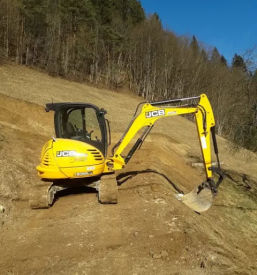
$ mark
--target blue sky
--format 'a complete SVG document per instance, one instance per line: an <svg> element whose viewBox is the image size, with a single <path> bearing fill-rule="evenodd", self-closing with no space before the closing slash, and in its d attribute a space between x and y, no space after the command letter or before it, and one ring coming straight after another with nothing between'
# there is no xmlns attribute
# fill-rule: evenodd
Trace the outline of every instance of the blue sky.
<svg viewBox="0 0 257 275"><path fill-rule="evenodd" d="M228 61L230 63L235 53L239 54L243 54L247 49L252 48L257 44L257 0L204 0L141 0L141 3L147 15L156 12L159 16L162 22L164 28L167 28L179 35L195 35L198 41L203 42L209 46L216 46L221 54L223 54Z"/></svg>

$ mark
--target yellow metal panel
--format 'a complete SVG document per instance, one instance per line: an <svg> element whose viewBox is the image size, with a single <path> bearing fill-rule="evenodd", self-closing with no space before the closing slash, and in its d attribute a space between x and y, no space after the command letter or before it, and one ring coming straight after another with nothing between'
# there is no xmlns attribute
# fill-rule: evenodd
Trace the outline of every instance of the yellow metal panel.
<svg viewBox="0 0 257 275"><path fill-rule="evenodd" d="M42 152L41 163L37 168L38 174L41 178L52 179L73 178L77 178L93 176L99 175L103 173L105 166L105 160L103 154L99 150L92 146L84 142L74 140L66 139L56 139L56 141L48 141L43 148Z"/></svg>
<svg viewBox="0 0 257 275"><path fill-rule="evenodd" d="M202 93L200 100L198 110L195 114L196 122L197 127L198 131L200 145L203 158L205 167L206 175L207 179L212 177L212 171L208 170L211 166L211 142L210 144L211 136L211 132L210 128L214 126L215 122L212 109L208 99L206 95ZM205 124L206 128L204 130L203 124L204 126L204 119L203 110L200 108L204 108L206 115Z"/></svg>

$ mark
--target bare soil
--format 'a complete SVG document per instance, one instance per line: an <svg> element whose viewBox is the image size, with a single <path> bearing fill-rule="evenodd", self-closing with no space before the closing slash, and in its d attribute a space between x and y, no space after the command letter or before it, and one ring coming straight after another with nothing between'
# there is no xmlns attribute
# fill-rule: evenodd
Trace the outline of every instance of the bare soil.
<svg viewBox="0 0 257 275"><path fill-rule="evenodd" d="M201 167L195 168L190 164L200 161L200 151L194 124L180 117L160 121L142 147L134 156L125 169L118 174L119 190L119 203L115 205L99 205L94 189L84 188L62 192L52 208L45 210L31 210L28 205L28 192L37 180L35 167L38 163L41 149L45 142L54 136L53 121L53 113L44 113L44 103L54 101L89 102L107 109L113 133L113 144L118 139L127 126L137 105L142 99L132 95L100 89L51 77L25 67L4 63L0 67L0 206L4 206L5 211L0 212L0 266L1 274L138 274L257 274L257 200L257 155L242 149L234 152L226 139L218 138L221 160L228 177L223 183L211 209L200 215L189 209L174 197L175 191L172 185L174 183L187 193L204 180L204 173Z"/></svg>

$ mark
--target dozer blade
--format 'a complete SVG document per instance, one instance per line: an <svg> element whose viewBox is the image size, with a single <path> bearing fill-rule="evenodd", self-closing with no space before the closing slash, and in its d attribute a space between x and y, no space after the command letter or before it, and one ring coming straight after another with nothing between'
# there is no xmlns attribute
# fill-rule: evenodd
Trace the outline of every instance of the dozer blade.
<svg viewBox="0 0 257 275"><path fill-rule="evenodd" d="M200 186L195 187L190 193L186 194L181 194L175 195L177 199L181 201L185 204L190 208L196 212L203 212L207 210L211 207L213 199L213 194L209 187L200 185Z"/></svg>

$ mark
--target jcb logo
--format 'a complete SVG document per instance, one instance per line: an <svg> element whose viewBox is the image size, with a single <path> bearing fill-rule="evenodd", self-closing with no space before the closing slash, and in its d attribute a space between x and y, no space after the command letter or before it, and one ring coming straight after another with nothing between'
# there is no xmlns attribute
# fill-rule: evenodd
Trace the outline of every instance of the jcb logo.
<svg viewBox="0 0 257 275"><path fill-rule="evenodd" d="M165 115L165 110L158 110L154 111L148 112L146 114L146 118L149 118L161 116Z"/></svg>
<svg viewBox="0 0 257 275"><path fill-rule="evenodd" d="M57 151L57 152L56 156L59 157L69 157L76 156L76 151Z"/></svg>

